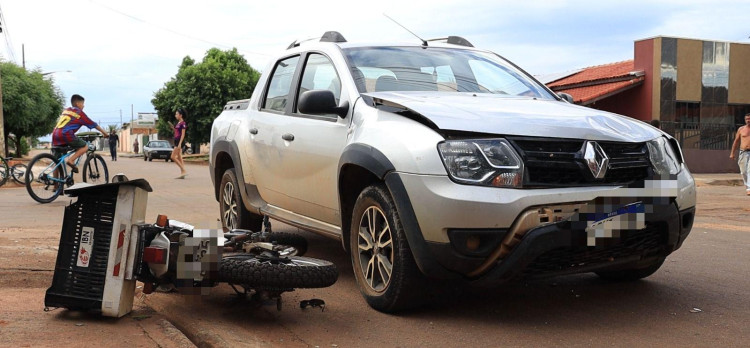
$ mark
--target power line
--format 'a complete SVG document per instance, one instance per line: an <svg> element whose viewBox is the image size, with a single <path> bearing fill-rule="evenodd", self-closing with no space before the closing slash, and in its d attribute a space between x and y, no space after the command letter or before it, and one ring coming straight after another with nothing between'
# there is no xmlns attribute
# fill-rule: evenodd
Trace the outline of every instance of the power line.
<svg viewBox="0 0 750 348"><path fill-rule="evenodd" d="M212 45L231 49L233 46L228 45L219 43L196 37L183 33L174 30L164 26L158 24L152 23L127 13L118 10L107 5L96 2L92 0L89 0L90 2L95 4L115 13L125 17L129 18L138 22L152 26L171 33L180 36ZM257 55L266 56L271 56L264 53L249 51L241 50L241 52Z"/></svg>
<svg viewBox="0 0 750 348"><path fill-rule="evenodd" d="M4 13L0 7L0 24L2 24L2 32L4 35L7 49L12 61L16 64L16 60L13 48L12 42L8 28L7 22L4 16Z"/></svg>
<svg viewBox="0 0 750 348"><path fill-rule="evenodd" d="M146 91L153 92L153 90L152 89L136 87L113 86L109 85L94 84L78 82L70 81L57 81L59 85L60 84L69 84L86 86L99 87L130 90L142 91Z"/></svg>
<svg viewBox="0 0 750 348"><path fill-rule="evenodd" d="M119 110L105 111L85 111L86 114L110 114L117 113L121 110L117 109Z"/></svg>

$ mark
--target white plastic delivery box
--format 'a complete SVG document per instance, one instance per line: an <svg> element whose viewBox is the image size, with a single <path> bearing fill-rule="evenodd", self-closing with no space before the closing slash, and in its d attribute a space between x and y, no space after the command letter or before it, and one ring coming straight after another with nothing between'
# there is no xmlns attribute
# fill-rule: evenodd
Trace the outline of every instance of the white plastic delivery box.
<svg viewBox="0 0 750 348"><path fill-rule="evenodd" d="M120 317L132 311L135 286L133 267L138 236L137 229L132 226L144 222L147 203L147 194L153 190L145 179L127 181L98 185L74 186L64 192L78 198L75 202L66 207L52 286L46 292L45 307L62 307L75 310L97 311L106 316Z"/></svg>

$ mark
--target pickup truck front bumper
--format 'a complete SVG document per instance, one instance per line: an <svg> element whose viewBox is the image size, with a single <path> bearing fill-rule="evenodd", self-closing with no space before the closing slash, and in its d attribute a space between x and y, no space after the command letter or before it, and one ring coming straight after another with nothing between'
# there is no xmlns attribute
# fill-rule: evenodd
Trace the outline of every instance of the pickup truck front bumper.
<svg viewBox="0 0 750 348"><path fill-rule="evenodd" d="M386 183L393 196L415 260L422 271L430 277L442 279L469 279L479 283L494 284L520 277L530 277L611 269L621 266L634 267L666 256L681 246L691 229L695 211L695 186L688 171L672 180L646 182L644 187L589 187L517 190L467 186L453 183L446 177L391 173L386 176ZM573 203L587 205L605 214L634 201L646 207L640 217L640 225L620 228L610 238L597 238L596 245L591 245L591 232L578 213L528 227L519 235L512 238L507 234L514 231L525 212L542 207L555 207ZM460 236L474 233L480 241L480 248L468 251L460 245L466 240ZM501 252L502 244L509 244L511 248Z"/></svg>

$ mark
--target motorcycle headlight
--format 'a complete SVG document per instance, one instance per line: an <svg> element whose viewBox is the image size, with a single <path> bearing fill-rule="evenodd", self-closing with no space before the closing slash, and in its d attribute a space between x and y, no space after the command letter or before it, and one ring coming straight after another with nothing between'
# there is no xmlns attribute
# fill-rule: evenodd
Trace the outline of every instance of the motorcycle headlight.
<svg viewBox="0 0 750 348"><path fill-rule="evenodd" d="M519 156L507 141L503 139L488 139L484 140L457 140L445 141L438 144L438 150L448 173L451 178L458 183L487 186L518 188L522 186L523 172L523 164Z"/></svg>
<svg viewBox="0 0 750 348"><path fill-rule="evenodd" d="M652 140L647 143L651 162L657 174L664 175L674 175L680 172L680 164L674 150L665 137L659 137L659 138Z"/></svg>

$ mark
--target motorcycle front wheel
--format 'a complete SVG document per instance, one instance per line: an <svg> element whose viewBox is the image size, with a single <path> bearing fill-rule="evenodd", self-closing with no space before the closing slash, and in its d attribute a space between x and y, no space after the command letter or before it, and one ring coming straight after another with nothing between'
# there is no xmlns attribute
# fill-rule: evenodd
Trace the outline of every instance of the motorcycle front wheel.
<svg viewBox="0 0 750 348"><path fill-rule="evenodd" d="M327 287L335 283L338 277L338 273L334 264L328 261L305 257L268 258L253 254L239 254L225 257L221 261L219 272L219 281L254 288L290 289L295 288L318 288Z"/></svg>

